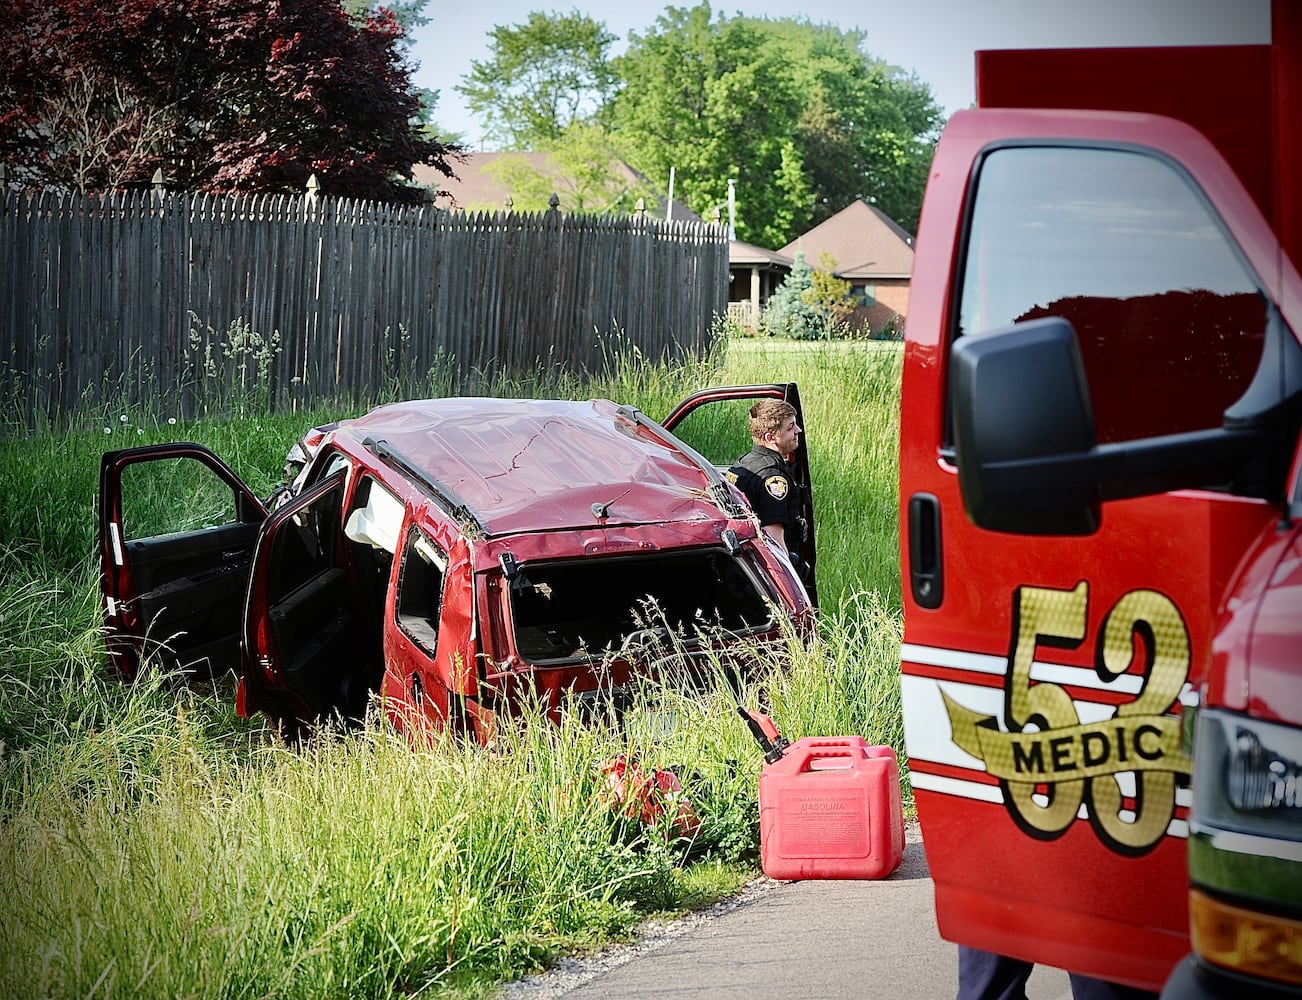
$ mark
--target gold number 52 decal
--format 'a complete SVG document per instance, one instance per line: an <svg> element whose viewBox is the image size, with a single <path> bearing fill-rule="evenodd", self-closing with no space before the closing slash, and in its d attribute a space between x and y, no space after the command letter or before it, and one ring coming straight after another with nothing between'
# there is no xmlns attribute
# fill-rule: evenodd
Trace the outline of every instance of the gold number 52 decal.
<svg viewBox="0 0 1302 1000"><path fill-rule="evenodd" d="M1112 718L1082 724L1071 696L1059 684L1031 681L1031 668L1039 645L1075 649L1086 639L1089 585L1082 580L1072 591L1022 586L1016 593L1010 664L1005 683L1004 732L995 719L973 712L944 695L955 743L984 761L988 772L999 778L1009 812L1026 834L1052 840L1066 831L1084 802L1096 833L1110 849L1129 855L1143 854L1159 842L1173 816L1177 775L1191 773L1190 760L1181 748L1178 716L1169 714L1188 676L1191 659L1188 630L1176 606L1165 596L1151 589L1127 592L1106 615L1097 638L1094 669L1101 680L1110 683L1125 675L1141 680L1136 698L1119 706ZM1119 773L1134 772L1134 809L1125 811Z"/></svg>

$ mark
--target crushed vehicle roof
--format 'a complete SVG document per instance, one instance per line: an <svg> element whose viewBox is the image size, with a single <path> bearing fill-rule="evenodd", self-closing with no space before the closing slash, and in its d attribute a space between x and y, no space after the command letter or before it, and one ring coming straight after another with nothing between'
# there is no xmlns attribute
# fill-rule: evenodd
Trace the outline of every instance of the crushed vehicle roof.
<svg viewBox="0 0 1302 1000"><path fill-rule="evenodd" d="M712 482L704 469L636 423L635 411L606 400L573 401L458 397L389 404L341 424L337 430L383 451L440 488L456 505L464 506L489 535L586 527L599 523L593 505L606 506L607 523L657 523L717 519L721 512L706 491Z"/></svg>

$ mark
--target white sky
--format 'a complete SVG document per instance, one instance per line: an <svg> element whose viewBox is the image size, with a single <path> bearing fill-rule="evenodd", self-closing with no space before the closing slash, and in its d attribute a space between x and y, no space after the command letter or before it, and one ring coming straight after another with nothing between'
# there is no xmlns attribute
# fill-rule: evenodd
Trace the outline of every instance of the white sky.
<svg viewBox="0 0 1302 1000"><path fill-rule="evenodd" d="M872 55L918 75L947 114L974 103L973 54L978 49L1043 47L1261 43L1269 40L1269 0L803 0L799 3L759 0L737 1L711 3L714 14L742 12L751 16L805 16L812 22L866 30L865 49ZM413 76L416 85L440 91L434 118L445 127L462 133L471 149L478 145L479 129L454 89L474 61L488 58L488 34L495 25L524 23L531 11L564 12L576 9L602 22L619 40L613 49L622 51L629 32L645 33L668 4L616 2L609 0L432 0L425 13L433 20L415 33L412 58L421 65ZM678 0L673 6L692 7L695 0Z"/></svg>

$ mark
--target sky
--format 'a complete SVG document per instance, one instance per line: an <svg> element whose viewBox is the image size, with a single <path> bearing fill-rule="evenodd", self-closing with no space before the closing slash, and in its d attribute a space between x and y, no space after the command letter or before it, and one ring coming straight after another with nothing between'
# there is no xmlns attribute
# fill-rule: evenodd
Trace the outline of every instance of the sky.
<svg viewBox="0 0 1302 1000"><path fill-rule="evenodd" d="M973 53L981 49L1196 44L1243 44L1269 41L1269 0L828 0L721 2L710 3L715 15L792 16L866 32L866 52L918 76L947 115L974 103ZM454 89L474 62L488 59L489 34L495 25L521 25L531 11L562 12L577 10L603 23L618 39L612 53L623 51L629 32L646 33L668 4L617 2L609 0L431 0L425 12L433 20L414 33L411 58L420 64L412 78L417 86L440 91L433 118L445 128L460 133L471 150L479 147L480 129ZM692 7L696 0L678 0L673 6Z"/></svg>

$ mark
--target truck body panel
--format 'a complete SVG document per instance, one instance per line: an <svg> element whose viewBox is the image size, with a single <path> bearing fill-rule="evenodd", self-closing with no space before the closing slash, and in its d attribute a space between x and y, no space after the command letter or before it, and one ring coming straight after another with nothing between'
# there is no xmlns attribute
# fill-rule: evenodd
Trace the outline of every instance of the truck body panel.
<svg viewBox="0 0 1302 1000"><path fill-rule="evenodd" d="M904 356L899 486L906 617L901 664L908 764L932 874L941 936L959 943L1156 992L1190 948L1190 880L1211 894L1206 926L1235 926L1229 900L1264 915L1263 950L1285 941L1302 910L1295 842L1279 838L1272 808L1295 812L1302 696L1302 599L1295 519L1301 518L1302 286L1298 273L1300 142L1284 116L1302 94L1302 7L1277 2L1270 46L978 53L978 109L953 115L938 144L921 213ZM1062 334L1077 377L1056 383L1049 369L1007 364L997 354ZM1287 982L1302 969L1217 950L1195 920L1194 947L1243 975ZM1250 782L1211 811L1193 776L1209 791L1264 760L1280 782ZM1223 744L1221 758L1195 767L1194 719ZM1225 732L1260 741L1263 750L1246 766ZM1075 382L1085 396L1078 409L1057 405L1063 384ZM1214 981L1200 957L1198 981ZM1064 413L1079 424L1051 426Z"/></svg>

